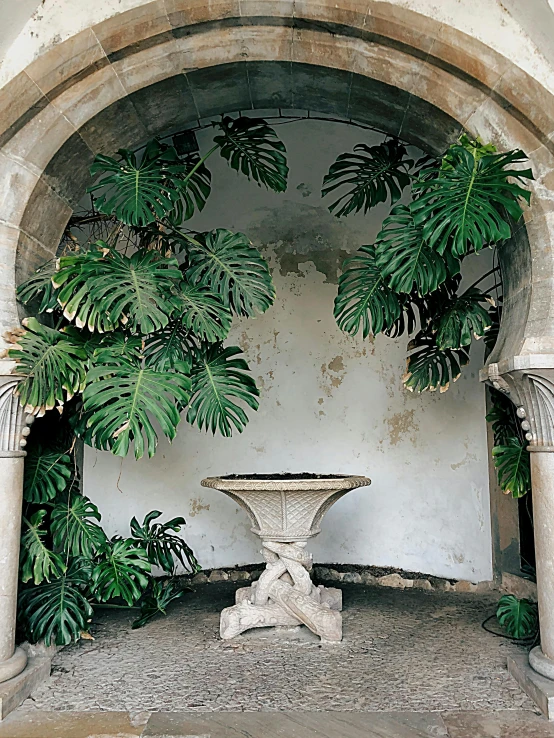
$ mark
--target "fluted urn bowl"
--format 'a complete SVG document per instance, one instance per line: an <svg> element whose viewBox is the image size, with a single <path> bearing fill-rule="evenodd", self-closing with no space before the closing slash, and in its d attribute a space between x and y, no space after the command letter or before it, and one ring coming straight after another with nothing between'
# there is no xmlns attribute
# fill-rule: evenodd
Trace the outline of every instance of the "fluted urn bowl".
<svg viewBox="0 0 554 738"><path fill-rule="evenodd" d="M282 542L306 541L320 532L320 524L326 512L333 504L350 490L370 484L370 479L362 476L302 474L270 474L266 475L235 475L207 478L202 481L203 486L220 490L237 502L248 514L252 522L252 531L263 540Z"/></svg>

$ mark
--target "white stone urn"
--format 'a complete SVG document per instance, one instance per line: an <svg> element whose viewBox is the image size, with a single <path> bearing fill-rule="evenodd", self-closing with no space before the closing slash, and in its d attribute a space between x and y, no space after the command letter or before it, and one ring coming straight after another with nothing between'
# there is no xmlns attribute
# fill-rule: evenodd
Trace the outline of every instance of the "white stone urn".
<svg viewBox="0 0 554 738"><path fill-rule="evenodd" d="M304 550L308 540L320 533L320 524L325 514L334 503L350 490L370 484L370 480L362 476L299 474L278 474L217 477L204 479L201 485L222 491L244 508L252 522L252 531L261 538L266 568L256 583L236 591L236 604L221 611L220 630L222 639L230 639L251 628L273 626L293 626L304 624L324 641L337 642L342 639L342 590L314 585L311 580L312 556Z"/></svg>

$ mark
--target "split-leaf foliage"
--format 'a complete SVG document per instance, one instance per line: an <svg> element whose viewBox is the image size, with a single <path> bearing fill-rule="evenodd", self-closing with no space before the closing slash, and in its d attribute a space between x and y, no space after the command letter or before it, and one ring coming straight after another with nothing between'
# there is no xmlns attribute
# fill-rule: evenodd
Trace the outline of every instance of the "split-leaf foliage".
<svg viewBox="0 0 554 738"><path fill-rule="evenodd" d="M490 295L476 284L460 293L460 273L463 260L470 254L501 244L511 237L513 223L519 220L531 194L524 184L533 177L531 170L520 168L527 156L520 150L499 154L494 146L471 140L464 135L438 159L427 157L414 165L403 144L391 141L372 147L357 145L353 154L341 154L325 176L322 193L324 197L337 189L342 195L328 207L338 216L369 209L388 200L393 207L374 243L363 247L344 263L335 304L335 316L339 328L350 334L370 338L381 332L396 337L404 333L417 334L410 339L404 384L409 390L445 392L468 362L472 339L485 337L493 322L494 302ZM410 189L412 195L408 204L396 204L404 191Z"/></svg>
<svg viewBox="0 0 554 738"><path fill-rule="evenodd" d="M531 170L521 165L528 159L521 150L499 153L493 145L471 140L465 134L439 158L425 157L414 165L402 143L388 141L373 148L360 143L351 154L341 154L324 178L322 196L338 192L340 196L328 208L339 217L369 209L389 199L392 208L373 244L361 246L357 253L345 261L335 302L335 318L341 331L371 339L381 332L393 338L406 333L410 336L404 384L409 391L446 391L469 362L472 340L484 338L486 352L491 353L498 334L501 311L498 268L493 270L497 303L481 285L491 273L461 292L461 269L465 257L502 244L511 238L513 225L521 219L524 206L530 202L530 192L524 185L534 177ZM514 404L498 390L491 390L492 409L486 419L491 422L494 436L493 456L501 491L519 499L531 491L531 479L527 441L516 416ZM499 600L497 619L511 637L522 638L536 634L538 612L535 604L508 595ZM396 204L411 184L411 192L406 204Z"/></svg>
<svg viewBox="0 0 554 738"><path fill-rule="evenodd" d="M172 579L178 565L195 573L199 567L193 552L179 534L186 521L180 516L161 523L161 511L151 511L141 524L133 517L128 538L106 536L97 506L80 491L75 459L75 439L119 456L154 456L160 433L172 442L182 417L202 429L227 436L245 430L249 410L257 410L259 392L240 347L223 345L235 316L254 317L266 312L276 298L268 263L244 234L223 229L197 234L183 224L204 207L211 191L211 175L205 162L217 150L233 169L259 185L281 193L286 189L288 172L285 148L273 129L262 118L223 118L215 127L214 146L206 153L179 154L174 146L155 139L140 151L120 150L115 157L98 154L91 168L93 211L74 234L69 230L58 259L44 265L18 289L18 298L33 316L12 333L13 345L9 353L21 378L16 390L26 411L46 423L56 407L66 430L63 442L54 434L49 443L31 442L25 470L25 516L22 534L20 615L27 638L67 645L89 629L94 607L109 603L142 608L136 628L165 611L183 592ZM102 239L87 237L86 222L106 222ZM153 580L152 567L171 578L164 581Z"/></svg>

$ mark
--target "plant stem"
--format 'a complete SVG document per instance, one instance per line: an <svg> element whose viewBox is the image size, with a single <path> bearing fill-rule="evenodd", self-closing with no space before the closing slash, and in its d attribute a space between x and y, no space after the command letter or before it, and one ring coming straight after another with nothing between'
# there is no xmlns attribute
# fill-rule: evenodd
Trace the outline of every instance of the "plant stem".
<svg viewBox="0 0 554 738"><path fill-rule="evenodd" d="M194 166L189 173L188 173L183 181L183 185L187 182L205 161L220 147L217 144L208 151L206 155L201 158Z"/></svg>

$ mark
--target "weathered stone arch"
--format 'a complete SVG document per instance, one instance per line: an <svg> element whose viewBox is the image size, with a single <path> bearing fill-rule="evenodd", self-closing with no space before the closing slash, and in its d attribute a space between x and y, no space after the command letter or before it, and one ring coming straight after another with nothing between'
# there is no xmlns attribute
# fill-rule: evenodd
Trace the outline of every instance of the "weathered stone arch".
<svg viewBox="0 0 554 738"><path fill-rule="evenodd" d="M510 60L466 34L389 2L340 0L212 0L156 0L102 21L45 51L0 90L0 334L18 323L15 295L16 269L21 277L54 254L65 225L81 195L94 154L140 144L154 135L171 133L191 121L220 113L262 108L305 109L363 121L431 151L441 151L464 130L504 149L522 148L531 159L534 171L533 202L516 237L521 243L506 249L503 263L506 288L503 328L490 370L497 378L524 365L541 371L554 365L554 223L550 208L554 197L554 96ZM15 568L10 564L0 580L0 682L21 670L21 654L13 655ZM541 611L554 610L554 576L540 580ZM1 447L2 464L21 465L23 461L11 447ZM10 467L13 481L3 492L8 500L20 494L18 472ZM10 563L18 560L12 537L6 537ZM545 655L554 660L554 633L542 640L549 645ZM536 555L554 558L554 543L546 544ZM3 555L4 537L0 534L0 559ZM1 374L8 375L10 367L6 361ZM531 428L531 446L538 439Z"/></svg>

